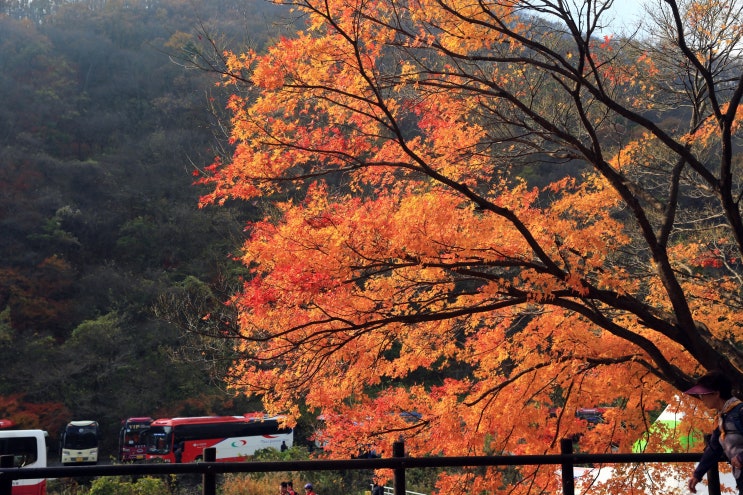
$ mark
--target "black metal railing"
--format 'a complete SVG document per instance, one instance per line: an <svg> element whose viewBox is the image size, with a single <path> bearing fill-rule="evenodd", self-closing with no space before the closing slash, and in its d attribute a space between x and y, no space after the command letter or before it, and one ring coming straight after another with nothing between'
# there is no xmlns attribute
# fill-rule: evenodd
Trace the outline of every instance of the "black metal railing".
<svg viewBox="0 0 743 495"><path fill-rule="evenodd" d="M561 469L563 495L574 495L574 469L575 465L595 464L698 462L702 453L600 454L578 454L572 452L572 440L564 440L561 444L561 454L547 455L522 455L435 457L417 458L404 456L404 444L400 442L393 443L393 456L389 458L365 459L251 462L215 462L216 450L212 448L204 449L204 462L181 464L134 464L33 468L12 468L12 456L0 456L0 495L11 495L13 480L43 478L63 478L130 475L202 474L202 495L216 495L216 478L218 474L233 473L300 471L392 469L394 473L394 495L405 495L405 470L413 468L465 467L492 466L541 465L559 465ZM707 474L709 495L720 495L719 473L715 467Z"/></svg>

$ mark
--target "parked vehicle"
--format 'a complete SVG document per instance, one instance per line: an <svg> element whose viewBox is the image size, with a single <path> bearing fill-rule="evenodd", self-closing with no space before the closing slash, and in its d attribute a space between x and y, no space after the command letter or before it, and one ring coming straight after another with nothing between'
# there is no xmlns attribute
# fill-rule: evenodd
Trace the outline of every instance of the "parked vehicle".
<svg viewBox="0 0 743 495"><path fill-rule="evenodd" d="M47 467L47 461L46 432L42 430L0 430L0 455L14 455L13 466L21 468L42 468ZM46 495L46 479L41 479L25 479L13 481L12 495Z"/></svg>
<svg viewBox="0 0 743 495"><path fill-rule="evenodd" d="M282 444L288 448L293 445L293 429L280 426L281 417L271 417L260 415L246 415L244 416L212 416L159 419L152 423L146 433L147 452L146 457L149 461L158 460L172 463L197 461L202 459L204 448L216 447L216 461L240 461L253 454L257 450L268 448L283 449Z"/></svg>
<svg viewBox="0 0 743 495"><path fill-rule="evenodd" d="M133 417L122 421L122 426L119 433L119 452L118 459L122 462L131 462L145 459L146 452L147 448L145 440L145 435L154 419L150 417Z"/></svg>
<svg viewBox="0 0 743 495"><path fill-rule="evenodd" d="M84 464L96 464L98 460L99 426L97 421L90 420L70 421L62 433L60 440L60 459L63 465Z"/></svg>

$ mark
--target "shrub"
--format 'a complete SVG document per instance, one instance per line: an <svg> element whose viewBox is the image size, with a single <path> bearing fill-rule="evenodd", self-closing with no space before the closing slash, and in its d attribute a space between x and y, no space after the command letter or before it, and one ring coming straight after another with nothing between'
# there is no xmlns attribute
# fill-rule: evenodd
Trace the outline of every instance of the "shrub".
<svg viewBox="0 0 743 495"><path fill-rule="evenodd" d="M171 495L166 483L160 479L149 477L140 478L133 482L116 477L100 477L93 481L90 489L86 495Z"/></svg>

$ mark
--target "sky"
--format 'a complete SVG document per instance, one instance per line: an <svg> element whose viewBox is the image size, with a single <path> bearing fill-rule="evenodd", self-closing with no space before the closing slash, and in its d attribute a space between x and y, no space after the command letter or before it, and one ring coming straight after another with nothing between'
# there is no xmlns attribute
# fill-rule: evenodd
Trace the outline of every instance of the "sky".
<svg viewBox="0 0 743 495"><path fill-rule="evenodd" d="M645 5L653 6L658 4L663 0L614 0L608 12L602 13L602 19L605 23L611 21L607 27L596 34L603 35L619 34L622 33L626 34L634 30L645 14L643 7ZM564 0L566 4L575 6L576 10L583 6L586 0ZM608 0L594 0L604 2Z"/></svg>
<svg viewBox="0 0 743 495"><path fill-rule="evenodd" d="M609 17L615 18L610 27L614 30L620 30L623 26L627 28L635 26L642 18L644 12L642 6L648 3L647 0L614 0L613 6L611 8L610 15Z"/></svg>

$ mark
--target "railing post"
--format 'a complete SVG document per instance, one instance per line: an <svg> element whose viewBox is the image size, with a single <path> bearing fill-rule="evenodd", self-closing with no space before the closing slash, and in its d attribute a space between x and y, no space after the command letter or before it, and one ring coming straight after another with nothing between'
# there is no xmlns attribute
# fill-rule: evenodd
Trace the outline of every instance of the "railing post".
<svg viewBox="0 0 743 495"><path fill-rule="evenodd" d="M216 474L208 470L203 473L203 495L216 495ZM203 462L216 462L216 448L211 447L209 448L205 448L203 452Z"/></svg>
<svg viewBox="0 0 743 495"><path fill-rule="evenodd" d="M708 493L710 495L721 495L720 479L719 468L719 464L715 462L707 473Z"/></svg>
<svg viewBox="0 0 743 495"><path fill-rule="evenodd" d="M0 476L0 495L12 495L12 478L5 476ZM13 468L14 457L13 455L2 455L0 458L0 468Z"/></svg>
<svg viewBox="0 0 743 495"><path fill-rule="evenodd" d="M574 475L573 462L567 461L562 463L561 467L562 475L562 479L563 495L574 495ZM568 438L566 439L562 439L560 443L561 450L561 454L565 455L569 455L573 453L573 443L572 439Z"/></svg>
<svg viewBox="0 0 743 495"><path fill-rule="evenodd" d="M402 466L394 468L394 477L393 481L394 493L396 495L405 495L406 491L405 472L405 468ZM395 441L392 446L392 456L395 458L402 458L405 456L404 441Z"/></svg>

